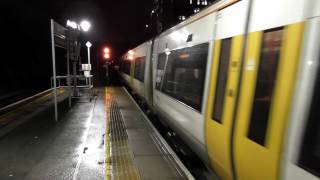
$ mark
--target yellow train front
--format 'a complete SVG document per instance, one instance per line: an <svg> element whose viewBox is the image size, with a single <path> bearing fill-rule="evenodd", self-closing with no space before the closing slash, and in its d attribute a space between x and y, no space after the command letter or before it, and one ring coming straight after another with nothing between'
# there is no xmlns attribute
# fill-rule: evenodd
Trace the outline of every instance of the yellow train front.
<svg viewBox="0 0 320 180"><path fill-rule="evenodd" d="M161 122L172 128L195 153L223 180L278 180L320 180L320 125L318 109L320 101L319 63L320 37L320 0L240 0L220 1L165 32L125 54L121 66L122 76L125 81L146 103L160 118Z"/></svg>

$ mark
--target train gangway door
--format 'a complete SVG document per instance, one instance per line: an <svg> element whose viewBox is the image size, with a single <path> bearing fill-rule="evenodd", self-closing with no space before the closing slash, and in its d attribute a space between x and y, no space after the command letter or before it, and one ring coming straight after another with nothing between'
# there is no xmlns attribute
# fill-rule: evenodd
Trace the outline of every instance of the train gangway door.
<svg viewBox="0 0 320 180"><path fill-rule="evenodd" d="M274 29L250 33L249 35L247 53L241 86L238 113L237 111L234 137L234 153L237 180L274 180L279 179L280 163L282 149L285 130L287 125L289 110L291 102L299 59L301 41L304 27L304 23L298 23Z"/></svg>
<svg viewBox="0 0 320 180"><path fill-rule="evenodd" d="M233 37L215 41L213 62L212 65L211 80L210 85L208 107L206 117L206 137L208 152L213 167L220 177L225 180L232 180L230 151L230 136L235 104L237 91L238 77L240 72L240 68L243 42L243 35Z"/></svg>

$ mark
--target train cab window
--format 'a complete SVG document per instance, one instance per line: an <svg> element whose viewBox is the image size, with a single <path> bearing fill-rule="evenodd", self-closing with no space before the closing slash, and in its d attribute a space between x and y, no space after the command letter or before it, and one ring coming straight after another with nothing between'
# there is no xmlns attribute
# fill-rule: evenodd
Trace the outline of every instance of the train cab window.
<svg viewBox="0 0 320 180"><path fill-rule="evenodd" d="M228 76L228 69L230 60L231 44L231 38L229 38L227 39L222 40L221 45L219 61L218 72L217 83L216 88L214 105L213 110L212 119L220 123L222 122L222 117L226 88Z"/></svg>
<svg viewBox="0 0 320 180"><path fill-rule="evenodd" d="M134 77L135 78L142 82L144 82L145 65L145 63L146 57L139 57L135 59Z"/></svg>
<svg viewBox="0 0 320 180"><path fill-rule="evenodd" d="M263 33L261 50L260 55L260 64L258 68L258 72L257 76L255 93L252 108L251 117L248 134L248 138L257 143L265 147L265 142L268 124L269 114L270 109L273 95L275 82L277 74L278 64L280 56L281 44L282 44L283 28L278 28L276 29L268 30Z"/></svg>
<svg viewBox="0 0 320 180"><path fill-rule="evenodd" d="M306 128L304 132L305 133L304 135L302 144L300 152L300 156L298 164L301 167L319 177L320 177L320 119L320 113L319 109L320 105L320 72L318 69L318 73L315 87L314 91L310 110Z"/></svg>
<svg viewBox="0 0 320 180"><path fill-rule="evenodd" d="M200 112L201 112L202 99L203 95L204 84L206 71L206 66L208 54L208 50L209 44L207 43L194 46L172 51L168 58L167 64L165 66L165 73L161 90L164 93L174 98L192 108Z"/></svg>
<svg viewBox="0 0 320 180"><path fill-rule="evenodd" d="M165 66L166 61L167 57L168 56L164 53L161 53L160 55L159 53L158 60L156 74L156 89L159 90L161 89L161 84L163 79Z"/></svg>

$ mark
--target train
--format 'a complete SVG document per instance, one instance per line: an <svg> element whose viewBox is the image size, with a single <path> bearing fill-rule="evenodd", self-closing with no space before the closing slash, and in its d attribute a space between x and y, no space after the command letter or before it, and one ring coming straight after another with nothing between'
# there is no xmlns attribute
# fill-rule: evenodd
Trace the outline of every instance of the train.
<svg viewBox="0 0 320 180"><path fill-rule="evenodd" d="M320 101L320 0L221 0L148 41L125 53L121 59L120 74L125 83L160 117L161 122L170 127L202 160L210 168L223 180L320 180L320 113L318 109Z"/></svg>

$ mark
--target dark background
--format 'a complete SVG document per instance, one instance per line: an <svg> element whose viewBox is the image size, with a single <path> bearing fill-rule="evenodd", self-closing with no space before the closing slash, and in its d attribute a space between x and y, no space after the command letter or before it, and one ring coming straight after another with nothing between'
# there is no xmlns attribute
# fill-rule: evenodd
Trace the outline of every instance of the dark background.
<svg viewBox="0 0 320 180"><path fill-rule="evenodd" d="M50 17L62 25L66 24L67 19L73 20L79 23L81 20L85 19L91 22L92 26L89 32L82 34L82 39L91 41L93 45L91 49L91 60L94 70L93 74L97 77L103 77L103 70L102 66L105 62L102 58L102 48L106 46L111 47L111 61L117 63L121 55L128 50L153 37L159 33L179 22L178 17L180 15L188 16L193 14L193 9L196 4L190 5L188 0L5 0L0 3L1 11L0 10L1 23L1 45L0 98L4 95L20 92L27 92L23 94L30 94L49 88L52 71L50 39ZM65 75L66 67L66 63L63 50L59 49L57 51L58 75ZM82 49L83 61L86 61L86 47ZM150 14L153 9L155 14ZM148 23L149 27L145 28Z"/></svg>

